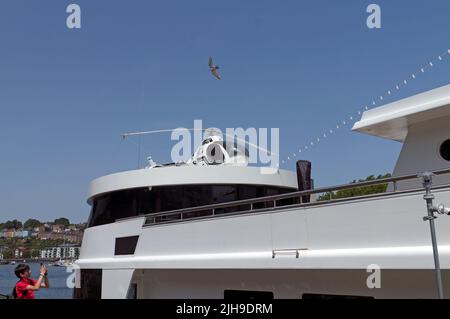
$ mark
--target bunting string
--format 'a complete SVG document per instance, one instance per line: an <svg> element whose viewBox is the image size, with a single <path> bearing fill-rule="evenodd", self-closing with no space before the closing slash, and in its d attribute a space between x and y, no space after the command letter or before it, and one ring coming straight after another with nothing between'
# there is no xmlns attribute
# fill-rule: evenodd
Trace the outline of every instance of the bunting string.
<svg viewBox="0 0 450 319"><path fill-rule="evenodd" d="M281 163L285 164L295 159L303 153L307 152L322 142L323 140L328 139L339 131L351 125L352 126L360 117L362 113L381 104L384 104L386 99L393 96L404 87L408 85L410 82L414 81L422 74L428 71L429 69L434 68L450 56L450 48L434 59L418 68L415 72L411 73L408 77L389 88L382 94L377 97L372 99L371 102L361 107L355 112L339 121L333 126L323 131L323 133L313 138L303 145L299 147L297 151L291 153L285 158L281 159Z"/></svg>

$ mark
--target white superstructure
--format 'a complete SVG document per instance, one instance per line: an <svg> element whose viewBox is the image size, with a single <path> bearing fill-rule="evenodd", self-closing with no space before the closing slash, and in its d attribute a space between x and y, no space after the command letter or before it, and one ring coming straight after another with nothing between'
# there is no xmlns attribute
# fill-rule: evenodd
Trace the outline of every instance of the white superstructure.
<svg viewBox="0 0 450 319"><path fill-rule="evenodd" d="M303 196L288 194L297 190L297 173L281 170L264 175L260 168L247 166L241 152L239 161L232 162L224 155L218 163L201 156L194 157L191 163L159 166L101 177L91 182L88 202L93 208L88 228L84 234L80 258L77 263L81 268L81 288L77 290L77 297L124 298L135 295L139 298L221 298L238 294L273 296L277 298L319 297L323 295L356 296L382 298L436 298L433 258L428 225L422 218L427 212L419 179L402 180L391 183L386 193L329 201L305 201ZM394 177L450 168L446 141L450 138L450 84L364 113L354 130L402 142L404 146L393 173ZM444 270L444 287L450 297L450 218L443 217L436 220L441 266ZM435 203L450 203L450 173L436 176ZM371 289L367 285L367 266L381 267L382 287ZM204 142L205 147L218 141ZM266 197L263 201L250 199ZM281 197L267 197L279 193ZM229 204L237 199L240 203Z"/></svg>

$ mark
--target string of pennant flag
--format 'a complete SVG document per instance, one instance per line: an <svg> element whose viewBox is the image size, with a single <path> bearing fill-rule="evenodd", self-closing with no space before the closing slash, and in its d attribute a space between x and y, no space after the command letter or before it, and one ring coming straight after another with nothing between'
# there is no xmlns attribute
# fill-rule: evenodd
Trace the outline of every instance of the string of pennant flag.
<svg viewBox="0 0 450 319"><path fill-rule="evenodd" d="M420 67L415 72L411 73L408 77L394 85L376 98L372 99L370 103L361 107L358 111L351 115L344 118L333 126L323 131L323 133L310 140L310 141L303 145L296 151L288 155L288 156L281 160L281 164L284 164L294 160L303 153L310 150L322 141L330 137L338 131L351 124L354 124L359 118L363 112L375 107L379 104L384 103L385 100L394 95L409 83L417 79L422 74L433 68L450 56L450 48L444 52Z"/></svg>

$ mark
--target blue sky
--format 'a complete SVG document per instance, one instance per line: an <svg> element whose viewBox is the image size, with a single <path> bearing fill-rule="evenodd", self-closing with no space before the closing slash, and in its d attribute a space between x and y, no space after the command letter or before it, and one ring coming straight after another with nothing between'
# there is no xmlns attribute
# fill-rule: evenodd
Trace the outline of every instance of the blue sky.
<svg viewBox="0 0 450 319"><path fill-rule="evenodd" d="M85 221L89 213L86 197L88 184L94 177L137 167L137 150L135 144L118 138L122 132L192 126L194 119L202 119L205 127L280 127L281 155L285 157L380 95L450 47L450 2L446 0L420 1L370 1L357 0L335 1L210 1L124 1L50 0L44 1L0 0L0 151L0 221L15 218L23 220L33 217L48 221L63 215L76 222ZM401 144L351 132L349 125L301 156L312 161L316 186L330 185L392 171ZM450 60L448 58L406 86L387 102L450 83ZM169 162L172 143L168 134L144 138L142 157L151 154L157 162ZM82 11L82 30L69 30L66 26L66 7L71 3L80 4ZM366 25L366 7L374 2L382 8L382 30L369 30ZM211 77L206 63L210 54L221 67L222 80L218 81ZM292 161L283 168L295 169Z"/></svg>

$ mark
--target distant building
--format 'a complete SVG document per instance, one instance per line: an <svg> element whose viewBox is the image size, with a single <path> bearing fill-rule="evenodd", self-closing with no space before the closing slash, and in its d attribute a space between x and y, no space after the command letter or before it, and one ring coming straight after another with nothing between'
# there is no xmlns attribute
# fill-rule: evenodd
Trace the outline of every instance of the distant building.
<svg viewBox="0 0 450 319"><path fill-rule="evenodd" d="M5 231L4 232L4 238L12 238L16 237L16 231L14 230L7 230Z"/></svg>
<svg viewBox="0 0 450 319"><path fill-rule="evenodd" d="M23 230L22 233L22 237L25 238L30 237L31 235L31 231L27 230Z"/></svg>
<svg viewBox="0 0 450 319"><path fill-rule="evenodd" d="M14 253L14 257L17 258L22 258L23 256L23 252L24 254L25 248L23 247L19 247L15 249Z"/></svg>
<svg viewBox="0 0 450 319"><path fill-rule="evenodd" d="M64 225L57 224L53 224L55 225L52 225L52 232L57 233L63 233L64 231Z"/></svg>
<svg viewBox="0 0 450 319"><path fill-rule="evenodd" d="M29 231L25 230L10 230L5 232L4 232L2 237L7 238L26 238L30 236L31 234Z"/></svg>
<svg viewBox="0 0 450 319"><path fill-rule="evenodd" d="M34 228L34 232L38 233L45 232L45 230L46 230L44 225L42 225Z"/></svg>
<svg viewBox="0 0 450 319"><path fill-rule="evenodd" d="M40 232L36 234L38 239L45 240L52 239L49 237L53 234L49 232Z"/></svg>
<svg viewBox="0 0 450 319"><path fill-rule="evenodd" d="M62 245L55 247L49 247L42 250L41 251L41 258L46 259L78 259L79 257L80 252L80 248L81 247L73 245L67 244L66 245Z"/></svg>
<svg viewBox="0 0 450 319"><path fill-rule="evenodd" d="M65 233L66 232L60 233L46 232L37 234L37 238L43 240L64 240L71 243L81 243L83 233L79 231L75 232L73 232Z"/></svg>

